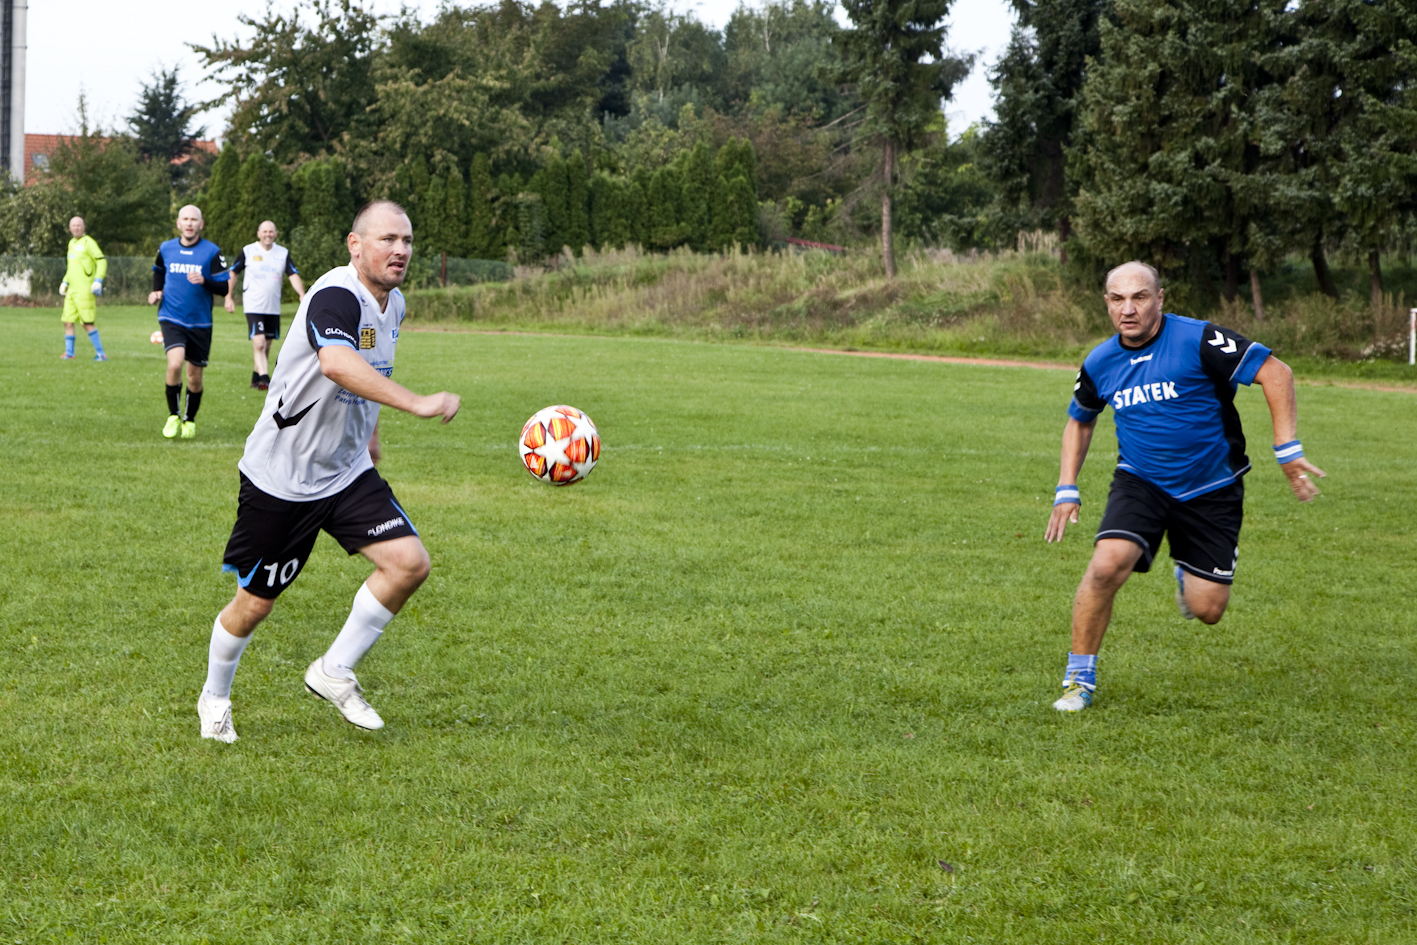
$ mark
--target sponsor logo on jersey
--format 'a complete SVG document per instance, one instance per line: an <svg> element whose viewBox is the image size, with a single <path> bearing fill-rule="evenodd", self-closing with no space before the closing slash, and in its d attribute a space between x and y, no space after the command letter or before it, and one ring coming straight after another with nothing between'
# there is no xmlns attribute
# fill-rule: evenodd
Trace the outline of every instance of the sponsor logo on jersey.
<svg viewBox="0 0 1417 945"><path fill-rule="evenodd" d="M327 327L323 329L323 334L327 337L337 337L353 343L356 340L346 332L336 327Z"/></svg>
<svg viewBox="0 0 1417 945"><path fill-rule="evenodd" d="M318 402L318 399L296 414L288 418L284 417L280 411L284 404L283 398L278 398L278 408L273 413L272 417L279 429L284 429L300 422Z"/></svg>
<svg viewBox="0 0 1417 945"><path fill-rule="evenodd" d="M375 537L396 527L406 524L403 517L399 516L368 530L366 534L370 537Z"/></svg>
<svg viewBox="0 0 1417 945"><path fill-rule="evenodd" d="M1222 353L1231 354L1237 352L1237 345L1235 340L1225 336L1220 330L1215 330L1214 337L1207 342L1209 345L1220 348Z"/></svg>
<svg viewBox="0 0 1417 945"><path fill-rule="evenodd" d="M1112 400L1113 411L1118 411L1130 406L1179 398L1175 383L1162 381L1121 389L1114 393Z"/></svg>
<svg viewBox="0 0 1417 945"><path fill-rule="evenodd" d="M363 350L372 349L376 346L376 329L372 327L361 327L360 331L359 348Z"/></svg>
<svg viewBox="0 0 1417 945"><path fill-rule="evenodd" d="M1129 359L1132 365L1152 360L1153 355L1151 352L1146 355Z"/></svg>
<svg viewBox="0 0 1417 945"><path fill-rule="evenodd" d="M170 273L183 274L194 272L203 273L203 268L200 264L178 263L169 263L168 270Z"/></svg>

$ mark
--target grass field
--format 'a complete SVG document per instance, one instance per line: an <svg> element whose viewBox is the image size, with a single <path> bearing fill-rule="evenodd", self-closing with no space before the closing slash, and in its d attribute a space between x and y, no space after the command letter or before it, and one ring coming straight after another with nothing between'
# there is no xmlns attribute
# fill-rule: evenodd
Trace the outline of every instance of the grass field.
<svg viewBox="0 0 1417 945"><path fill-rule="evenodd" d="M1255 459L1234 605L1215 629L1180 620L1166 569L1136 577L1123 592L1102 662L1098 707L1074 718L1055 714L1071 597L1088 556L1113 457L1107 417L1083 480L1084 524L1059 547L1042 543L1071 373L881 360L655 339L404 333L395 378L419 390L461 392L464 412L448 427L385 411L383 470L429 543L434 573L359 670L387 729L362 733L302 689L301 672L335 634L368 567L325 538L244 657L233 694L239 743L201 741L195 712L212 618L234 590L218 565L236 507L236 460L258 410L243 329L222 312L196 441L163 441L162 362L150 310L111 307L101 313L109 363L63 362L55 310L5 310L0 521L6 535L0 620L0 942L966 943L1201 942L1399 943L1417 941L1417 711L1413 702L1417 431L1411 393L1301 388L1301 428L1308 455L1330 474L1318 502L1294 503L1272 461L1261 393L1240 394ZM586 408L601 428L607 452L587 482L561 491L533 482L518 466L514 435L533 409L559 401Z"/></svg>

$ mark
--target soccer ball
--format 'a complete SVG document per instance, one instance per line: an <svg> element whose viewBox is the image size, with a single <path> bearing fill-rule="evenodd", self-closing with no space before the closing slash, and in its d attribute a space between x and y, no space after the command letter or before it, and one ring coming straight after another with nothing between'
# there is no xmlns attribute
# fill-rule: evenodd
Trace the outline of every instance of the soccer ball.
<svg viewBox="0 0 1417 945"><path fill-rule="evenodd" d="M562 486L578 482L591 472L598 461L601 449L601 441L593 421L583 412L571 406L556 405L544 408L533 415L522 428L518 443L520 455L525 468L533 477L553 485Z"/></svg>
<svg viewBox="0 0 1417 945"><path fill-rule="evenodd" d="M163 344L163 337L162 332L159 330L153 332L150 336L150 342L154 344Z"/></svg>

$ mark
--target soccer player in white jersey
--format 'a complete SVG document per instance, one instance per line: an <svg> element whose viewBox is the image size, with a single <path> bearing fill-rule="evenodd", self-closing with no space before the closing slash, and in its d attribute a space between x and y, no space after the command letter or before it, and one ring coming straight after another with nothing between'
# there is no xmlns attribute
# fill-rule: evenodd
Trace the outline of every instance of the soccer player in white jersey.
<svg viewBox="0 0 1417 945"><path fill-rule="evenodd" d="M353 669L429 573L430 559L410 519L374 466L380 455L377 421L381 403L423 417L450 422L459 410L460 396L446 392L421 397L391 380L404 300L399 290L412 254L412 226L404 210L392 202L378 201L359 210L347 240L351 264L329 271L312 286L298 310L272 376L265 404L238 465L241 479L237 518L224 555L224 570L236 573L239 589L212 625L208 675L198 702L202 737L230 743L238 738L232 723L230 693L238 661L257 625L270 613L276 597L300 574L321 528L330 534L351 554L362 553L376 568L356 594L350 614L328 651L311 664L303 677L309 690L334 704L349 722L366 729L381 729L383 721L364 699Z"/></svg>
<svg viewBox="0 0 1417 945"><path fill-rule="evenodd" d="M243 306L253 347L254 367L250 386L254 389L267 390L269 386L268 358L271 341L280 338L280 305L283 283L287 276L300 301L304 300L305 288L288 250L276 243L278 232L274 222L267 220L259 224L256 242L245 246L230 267L231 274L242 273ZM225 297L225 308L230 314L235 312L236 302L234 289Z"/></svg>

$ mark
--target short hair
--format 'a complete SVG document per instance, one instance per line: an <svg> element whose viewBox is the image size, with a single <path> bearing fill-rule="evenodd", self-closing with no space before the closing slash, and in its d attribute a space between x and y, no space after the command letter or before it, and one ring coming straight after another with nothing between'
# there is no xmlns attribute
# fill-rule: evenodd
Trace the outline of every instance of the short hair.
<svg viewBox="0 0 1417 945"><path fill-rule="evenodd" d="M1140 266L1150 274L1154 287L1157 291L1161 290L1159 271L1151 265L1139 260L1132 260L1121 264L1108 271L1104 283L1104 287L1109 284L1114 274L1121 269L1130 266Z"/></svg>
<svg viewBox="0 0 1417 945"><path fill-rule="evenodd" d="M382 199L368 202L358 209L351 226L351 232L362 235L366 217L376 210L385 209L391 209L404 216L408 216L407 212L404 207L392 200Z"/></svg>

